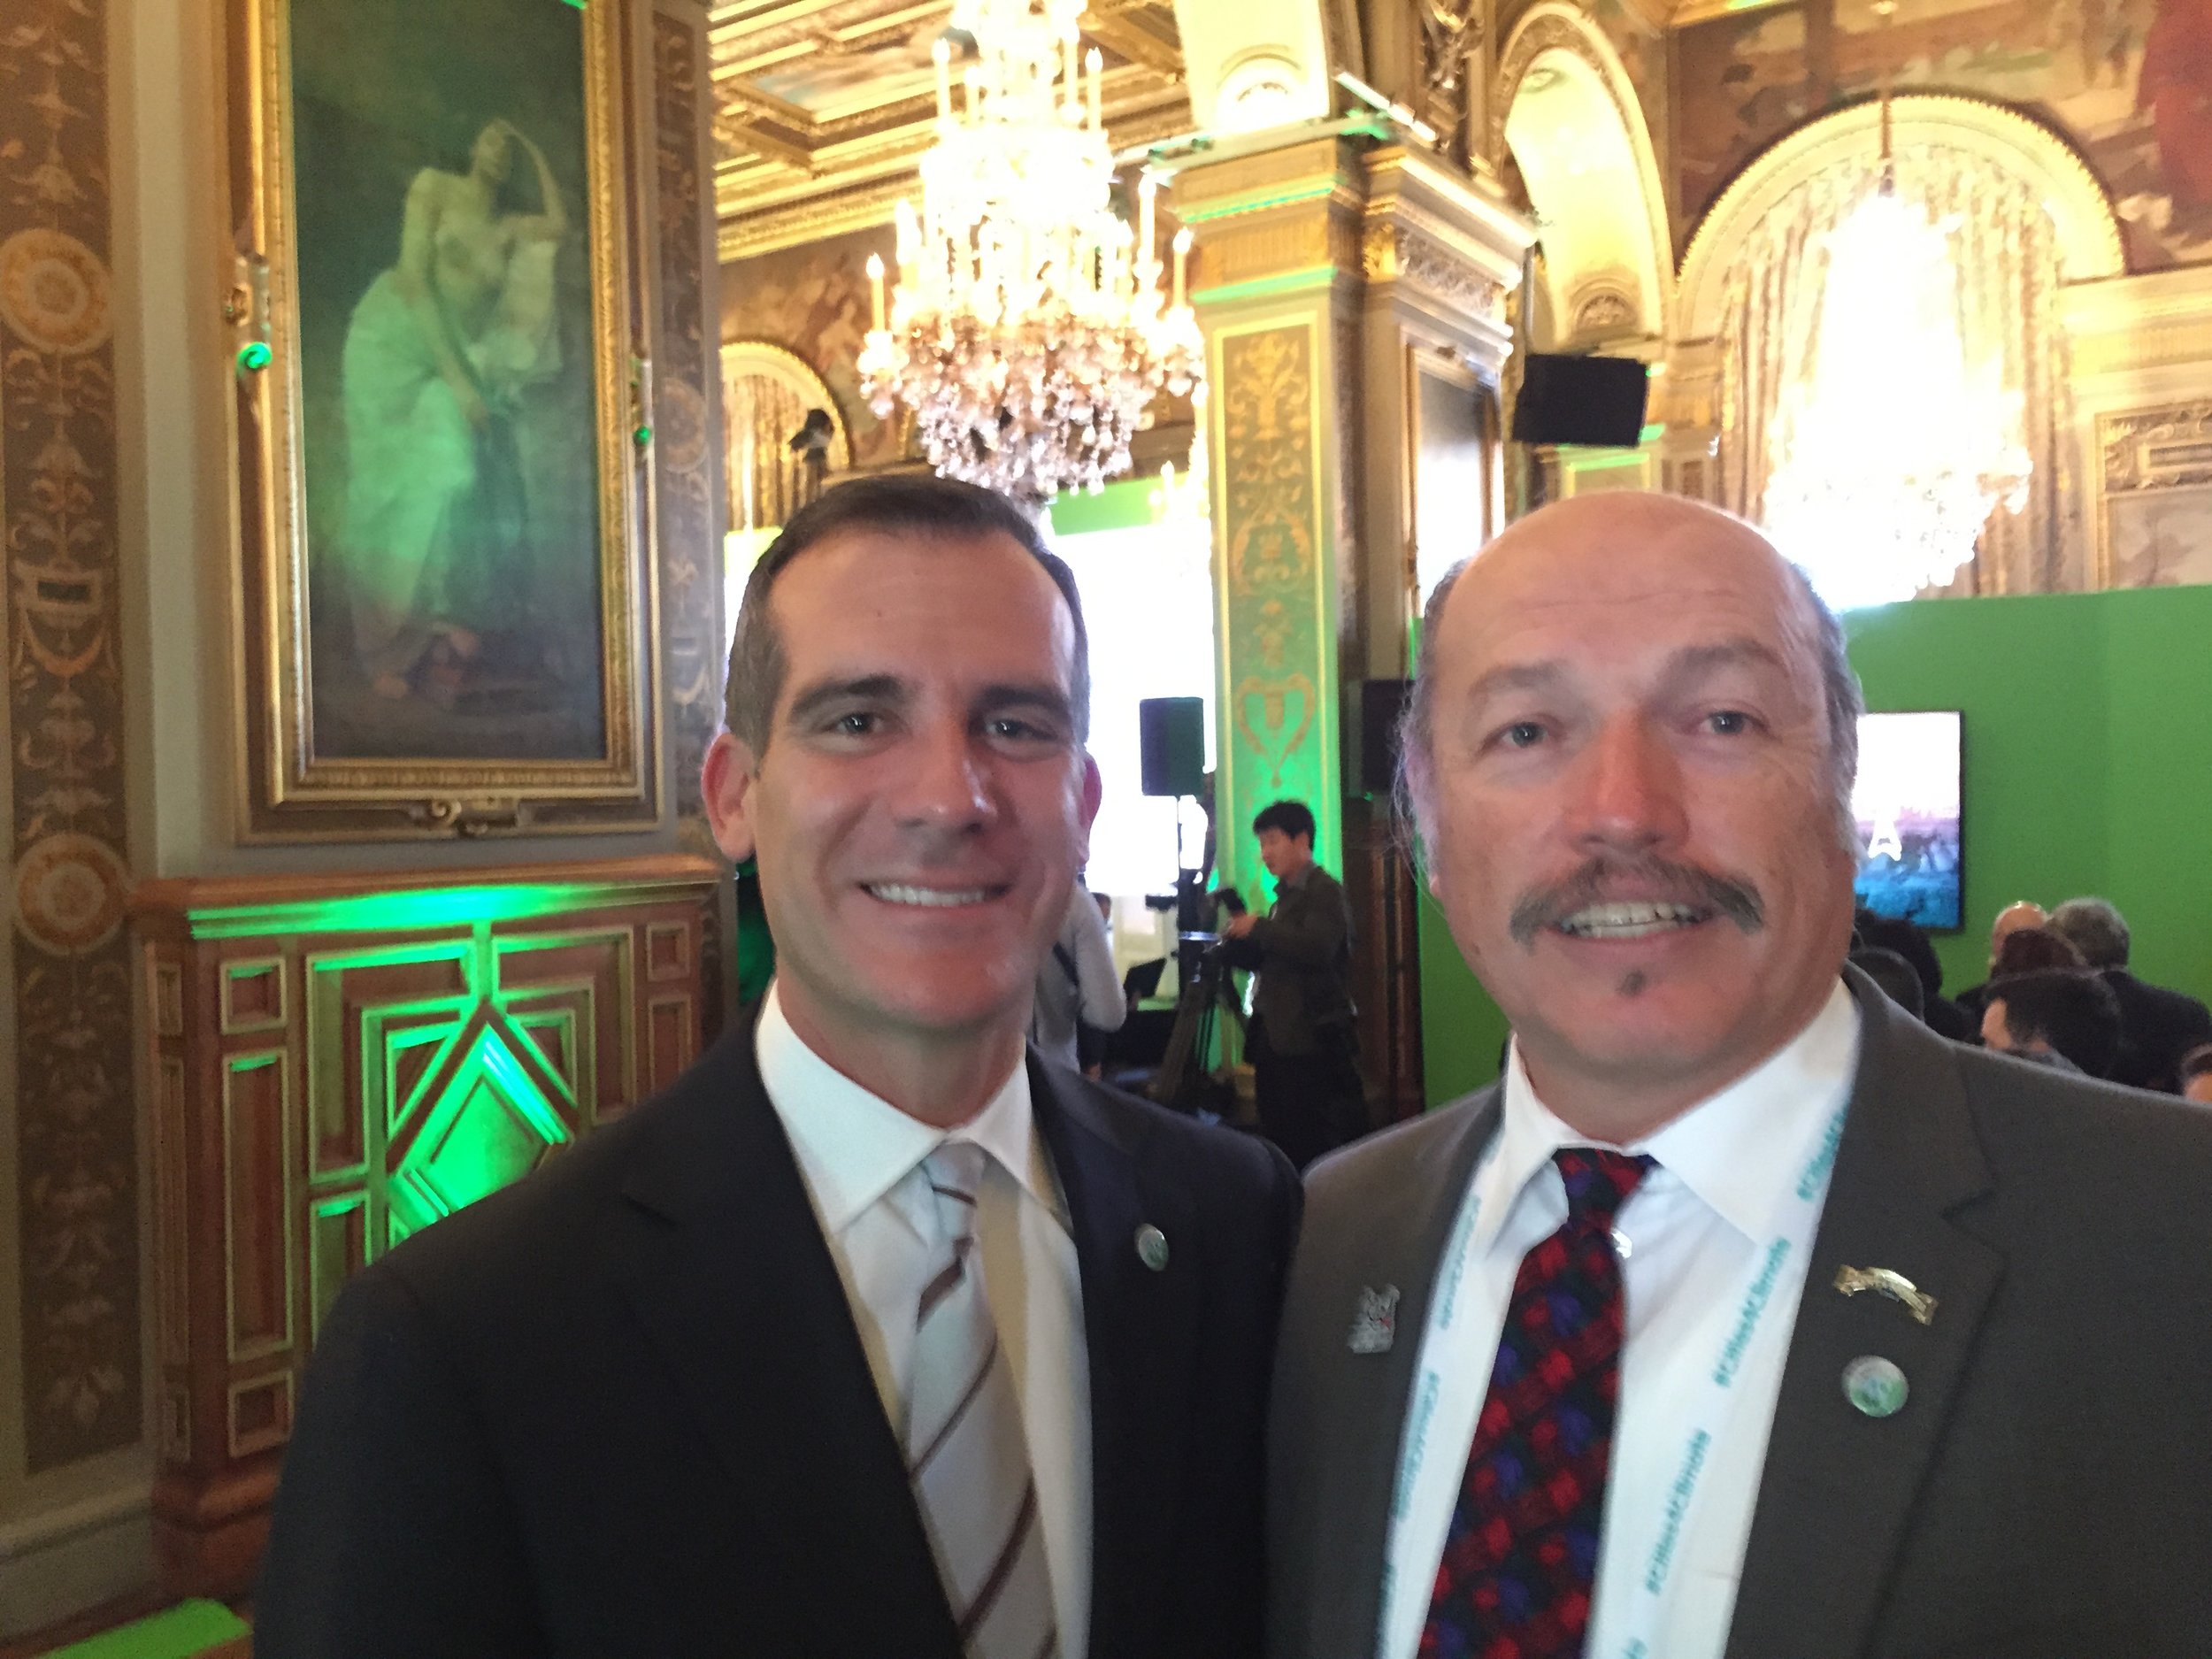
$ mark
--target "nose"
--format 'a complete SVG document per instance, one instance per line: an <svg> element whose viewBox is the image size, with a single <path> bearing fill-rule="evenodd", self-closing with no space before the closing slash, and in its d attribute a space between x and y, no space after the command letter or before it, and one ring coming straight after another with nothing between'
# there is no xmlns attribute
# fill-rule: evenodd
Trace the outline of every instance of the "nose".
<svg viewBox="0 0 2212 1659"><path fill-rule="evenodd" d="M1640 718L1624 716L1606 722L1578 760L1569 804L1569 829L1577 844L1588 851L1646 852L1679 842L1686 829L1681 767L1669 745Z"/></svg>
<svg viewBox="0 0 2212 1659"><path fill-rule="evenodd" d="M900 780L895 811L901 827L956 838L973 833L987 826L995 813L986 759L964 723L947 720L929 723L908 747L910 763Z"/></svg>

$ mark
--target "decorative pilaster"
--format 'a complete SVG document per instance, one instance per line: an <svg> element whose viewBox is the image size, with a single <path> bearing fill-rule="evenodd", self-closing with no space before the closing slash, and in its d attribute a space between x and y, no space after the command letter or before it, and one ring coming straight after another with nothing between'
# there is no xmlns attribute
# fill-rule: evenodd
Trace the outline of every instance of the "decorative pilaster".
<svg viewBox="0 0 2212 1659"><path fill-rule="evenodd" d="M1417 1110L1421 1098L1413 881L1385 790L1367 791L1343 731L1356 728L1364 680L1401 680L1407 672L1422 526L1474 547L1499 523L1495 380L1511 344L1503 307L1533 230L1496 193L1425 152L1325 136L1186 169L1177 177L1176 209L1197 235L1200 281L1193 296L1209 343L1219 664L1216 791L1221 880L1264 895L1248 823L1260 807L1286 797L1305 800L1319 823L1316 854L1347 881L1360 940L1354 961L1364 1069L1386 1120ZM1418 494L1425 479L1434 488L1427 513Z"/></svg>

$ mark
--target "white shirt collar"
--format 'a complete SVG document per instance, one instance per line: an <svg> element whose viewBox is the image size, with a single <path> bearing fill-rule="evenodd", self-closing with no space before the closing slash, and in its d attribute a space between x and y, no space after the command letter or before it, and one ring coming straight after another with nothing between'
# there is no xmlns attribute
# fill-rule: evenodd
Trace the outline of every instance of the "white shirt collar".
<svg viewBox="0 0 2212 1659"><path fill-rule="evenodd" d="M1776 1194L1794 1179L1816 1127L1844 1102L1855 1076L1863 1022L1856 1002L1839 977L1829 999L1797 1036L1755 1070L1675 1118L1651 1136L1624 1149L1653 1156L1660 1168L1753 1242L1770 1221ZM1598 1144L1565 1125L1537 1098L1516 1043L1506 1072L1494 1192L1506 1202L1485 1203L1474 1240L1483 1249L1494 1240L1518 1196L1559 1148Z"/></svg>
<svg viewBox="0 0 2212 1659"><path fill-rule="evenodd" d="M1059 1207L1036 1142L1027 1066L1020 1060L982 1110L964 1124L945 1131L918 1120L836 1070L797 1034L781 1009L778 988L772 981L754 1036L762 1083L783 1125L826 1230L836 1234L882 1198L941 1143L958 1141L977 1143L1034 1199L1056 1215Z"/></svg>

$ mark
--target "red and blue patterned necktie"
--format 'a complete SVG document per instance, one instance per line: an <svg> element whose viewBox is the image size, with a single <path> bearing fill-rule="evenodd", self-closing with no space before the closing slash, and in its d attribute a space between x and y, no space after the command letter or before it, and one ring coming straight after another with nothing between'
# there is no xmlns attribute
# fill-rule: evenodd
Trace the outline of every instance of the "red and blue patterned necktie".
<svg viewBox="0 0 2212 1659"><path fill-rule="evenodd" d="M1554 1153L1570 1202L1567 1222L1528 1252L1520 1264L1419 1646L1420 1659L1578 1659L1590 1617L1616 1411L1624 1310L1620 1260L1612 1237L1616 1213L1654 1164L1651 1158L1574 1147Z"/></svg>

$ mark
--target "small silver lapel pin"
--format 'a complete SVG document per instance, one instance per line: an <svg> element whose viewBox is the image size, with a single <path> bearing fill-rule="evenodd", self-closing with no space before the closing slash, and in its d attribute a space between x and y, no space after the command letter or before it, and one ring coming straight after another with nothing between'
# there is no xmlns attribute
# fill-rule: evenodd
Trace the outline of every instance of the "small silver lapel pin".
<svg viewBox="0 0 2212 1659"><path fill-rule="evenodd" d="M1839 1292L1848 1296L1870 1290L1901 1302L1923 1326L1932 1325L1938 1302L1936 1298L1918 1290L1909 1279L1888 1268L1864 1268L1839 1265L1833 1286Z"/></svg>
<svg viewBox="0 0 2212 1659"><path fill-rule="evenodd" d="M1350 1351L1360 1356L1389 1352L1394 1341L1396 1314L1401 1291L1394 1285L1386 1285L1379 1289L1362 1287L1347 1341Z"/></svg>

